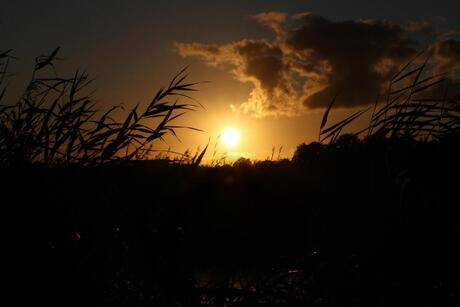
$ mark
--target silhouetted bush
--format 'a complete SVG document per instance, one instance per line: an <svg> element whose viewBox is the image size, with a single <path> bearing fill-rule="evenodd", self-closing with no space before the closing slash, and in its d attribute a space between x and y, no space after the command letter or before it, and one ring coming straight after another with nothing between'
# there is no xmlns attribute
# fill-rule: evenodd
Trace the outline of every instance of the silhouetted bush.
<svg viewBox="0 0 460 307"><path fill-rule="evenodd" d="M293 156L292 161L296 163L303 164L314 164L319 162L324 156L326 149L324 145L317 142L313 142L309 144L302 144L298 146Z"/></svg>
<svg viewBox="0 0 460 307"><path fill-rule="evenodd" d="M233 166L237 168L247 168L252 166L252 161L250 159L242 157L239 157L233 164Z"/></svg>

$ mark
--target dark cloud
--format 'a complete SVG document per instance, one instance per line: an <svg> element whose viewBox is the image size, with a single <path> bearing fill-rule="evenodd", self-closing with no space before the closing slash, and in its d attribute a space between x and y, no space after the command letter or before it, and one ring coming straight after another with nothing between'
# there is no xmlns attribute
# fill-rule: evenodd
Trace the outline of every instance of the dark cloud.
<svg viewBox="0 0 460 307"><path fill-rule="evenodd" d="M438 56L437 60L441 61L447 68L458 68L460 65L460 42L452 39L448 40L438 41L435 48L437 56Z"/></svg>
<svg viewBox="0 0 460 307"><path fill-rule="evenodd" d="M285 22L288 17L288 14L280 12L266 12L255 15L254 18L256 20L262 24L271 28L277 33L281 33L283 29L279 26L284 22Z"/></svg>
<svg viewBox="0 0 460 307"><path fill-rule="evenodd" d="M189 44L177 43L176 46L180 55L185 57L190 56L199 56L205 58L210 65L219 66L231 71L239 81L252 83L254 86L247 101L239 105L231 107L236 111L240 111L258 117L269 115L286 115L290 116L295 115L300 111L297 106L298 98L293 99L297 94L297 92L291 83L292 77L288 64L285 58L285 54L280 45L270 43L264 40L243 40L238 42L218 46L195 43Z"/></svg>
<svg viewBox="0 0 460 307"><path fill-rule="evenodd" d="M243 64L243 73L247 76L252 77L259 81L264 90L271 92L280 84L280 81L283 77L283 72L285 69L283 61L283 53L278 46L274 46L262 41L245 41L244 43L235 45L235 52L241 57Z"/></svg>
<svg viewBox="0 0 460 307"><path fill-rule="evenodd" d="M341 106L350 107L366 104L373 100L380 91L383 82L389 79L398 65L405 61L415 53L416 43L405 36L405 31L401 26L389 22L372 20L362 21L331 22L320 16L312 14L305 14L300 17L302 25L296 29L288 30L285 44L294 54L301 55L303 60L309 63L325 63L328 69L322 69L318 72L323 74L327 80L326 86L321 90L306 97L304 101L305 106L312 108L323 107L338 91L341 95L337 105Z"/></svg>
<svg viewBox="0 0 460 307"><path fill-rule="evenodd" d="M436 73L446 73L450 80L448 90L448 94L451 96L456 96L460 97L460 42L452 39L445 40L441 40L435 43L434 50L434 56L436 64L435 69Z"/></svg>
<svg viewBox="0 0 460 307"><path fill-rule="evenodd" d="M180 43L176 45L181 56L200 56L212 65L219 66L233 73L238 80L252 83L254 87L247 101L232 107L237 111L251 114L259 117L269 115L295 115L307 110L326 107L336 93L340 93L336 105L347 108L360 106L372 103L398 69L417 53L418 46L414 33L428 32L431 23L427 21L405 25L379 20L361 20L334 22L316 14L304 13L291 16L276 11L255 15L256 20L272 29L277 36L273 41L248 39L221 45L215 45L195 43ZM443 65L452 67L460 63L460 42L450 39L445 39L435 44L435 58Z"/></svg>

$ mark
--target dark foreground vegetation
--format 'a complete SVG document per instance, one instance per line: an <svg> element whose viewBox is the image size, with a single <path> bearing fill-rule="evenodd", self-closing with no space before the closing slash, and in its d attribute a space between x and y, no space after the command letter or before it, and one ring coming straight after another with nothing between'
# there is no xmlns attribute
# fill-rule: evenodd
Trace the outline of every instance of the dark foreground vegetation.
<svg viewBox="0 0 460 307"><path fill-rule="evenodd" d="M250 162L243 159L234 164L214 167L199 166L205 150L189 161L143 160L152 141L177 128L170 123L178 106L188 109L187 105L165 102L163 93L176 94L185 88L181 76L154 99L145 112L131 111L121 124L103 117L94 122L83 100L68 95L79 78L68 79L57 102L37 99L36 86L16 104L2 107L0 144L2 204L8 240L3 247L9 257L4 264L13 273L6 283L13 285L16 305L36 304L53 306L460 306L460 243L459 172L459 100L455 98L426 96L442 79L421 76L426 63L414 68L405 68L394 77L386 101L375 105L369 127L355 134L341 134L342 129L363 112L359 112L340 122L327 127L329 108L322 122L319 142L299 146L292 160ZM52 63L53 56L38 59L36 70ZM141 125L140 121L154 115L160 119L154 125Z"/></svg>

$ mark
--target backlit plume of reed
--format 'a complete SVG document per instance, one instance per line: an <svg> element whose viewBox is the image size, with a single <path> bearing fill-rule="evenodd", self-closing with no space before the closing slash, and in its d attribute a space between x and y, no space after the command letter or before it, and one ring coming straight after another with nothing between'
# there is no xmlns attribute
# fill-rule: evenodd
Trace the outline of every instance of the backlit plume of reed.
<svg viewBox="0 0 460 307"><path fill-rule="evenodd" d="M123 107L115 106L102 113L92 100L91 94L85 94L91 81L86 73L77 72L71 77L59 77L54 68L59 48L56 48L50 55L37 57L31 78L20 98L12 103L4 102L7 89L5 84L8 77L8 63L14 59L11 50L0 52L0 166L5 167L36 163L51 165L65 164L96 165L114 161L122 161L145 158L155 149L152 144L169 134L177 137L176 130L183 129L200 130L192 127L173 124L175 120L187 113L202 106L187 94L196 91L195 87L198 83L188 83L186 69L179 72L166 87L161 88L145 108L138 105L124 115L124 119L120 121L115 120L112 115Z"/></svg>
<svg viewBox="0 0 460 307"><path fill-rule="evenodd" d="M319 141L334 143L348 125L368 111L372 110L369 125L363 129L352 134L358 136L364 134L368 136L378 136L388 138L405 138L421 140L437 141L445 137L460 134L460 97L448 97L449 81L446 73L434 74L426 74L429 62L430 55L420 64L413 64L427 52L422 52L409 62L390 80L387 92L382 102L378 98L373 107L357 111L341 121L326 128L329 113L333 106L337 97L333 99L324 114L320 129Z"/></svg>

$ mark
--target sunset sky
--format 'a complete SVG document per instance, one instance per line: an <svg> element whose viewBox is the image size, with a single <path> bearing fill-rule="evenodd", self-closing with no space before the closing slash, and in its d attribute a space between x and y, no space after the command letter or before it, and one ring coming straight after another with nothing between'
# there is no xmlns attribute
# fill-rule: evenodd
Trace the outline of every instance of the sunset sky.
<svg viewBox="0 0 460 307"><path fill-rule="evenodd" d="M17 75L10 81L18 90L30 72L35 56L49 53L57 46L61 47L58 69L62 76L78 69L85 70L94 78L95 98L103 108L122 103L127 109L138 103L145 103L182 68L189 65L190 81L210 81L199 86L199 92L192 94L206 108L185 116L181 123L202 129L207 132L180 131L181 144L168 137L172 149L179 151L205 146L210 136L213 147L217 135L229 127L238 130L239 141L230 129L229 142L220 145L220 150L259 159L267 158L273 147L283 146L283 157L290 157L298 144L316 140L323 110L338 91L337 111L333 112L332 121L374 102L377 95L394 73L420 50L433 47L433 71L453 70L453 92L460 90L456 69L460 64L460 21L458 17L460 2L451 0L388 0L384 1L354 0L282 0L184 1L177 0L87 1L64 1L60 0L26 1L3 2L0 14L1 50L12 49L17 59L10 68Z"/></svg>

